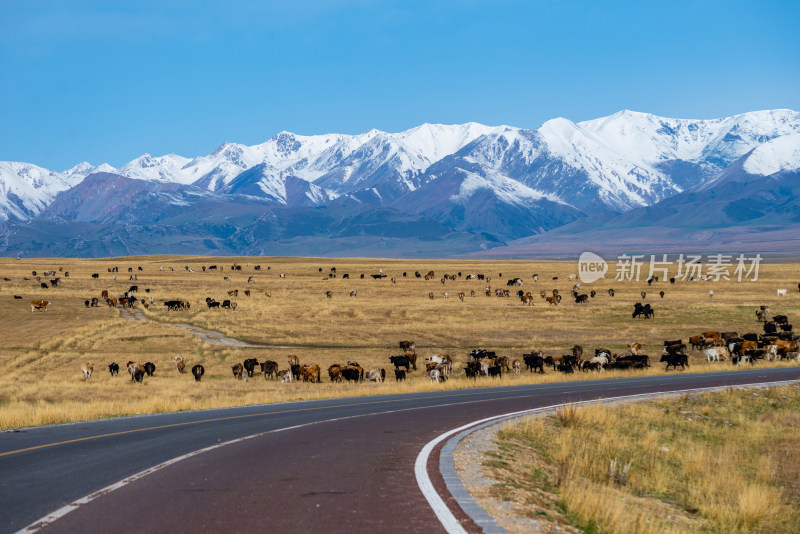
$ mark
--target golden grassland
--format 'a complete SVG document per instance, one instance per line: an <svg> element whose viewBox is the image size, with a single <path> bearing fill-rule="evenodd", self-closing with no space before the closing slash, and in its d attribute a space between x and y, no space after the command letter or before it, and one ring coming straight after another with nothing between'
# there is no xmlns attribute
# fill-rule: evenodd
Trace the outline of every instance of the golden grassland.
<svg viewBox="0 0 800 534"><path fill-rule="evenodd" d="M599 404L576 408L568 407L551 416L531 418L511 425L498 432L499 450L485 463L492 469L492 477L499 482L493 490L504 499L516 501L523 515L588 532L663 533L704 532L740 532L781 533L800 532L800 385L761 389L738 389L613 406Z"/></svg>
<svg viewBox="0 0 800 534"><path fill-rule="evenodd" d="M569 299L576 262L512 261L467 261L277 258L146 257L91 260L71 259L0 259L0 287L0 370L0 429L121 415L306 399L594 378L600 375L504 375L501 381L464 379L463 372L444 384L431 384L422 371L412 372L407 383L330 385L324 372L328 365L356 359L365 369L381 367L393 374L387 357L398 354L398 340L415 340L420 359L435 353L450 353L460 371L470 349L484 347L514 359L533 349L560 355L577 343L589 351L600 346L622 353L626 344L637 340L656 361L664 339L683 338L707 330L760 331L753 310L764 303L793 319L800 308L798 265L763 265L757 282L658 282L649 287L645 282L605 280L583 286L582 291L597 290L597 296L582 306ZM234 382L230 367L247 358L272 359L285 369L288 354L298 355L302 363L319 364L323 370L323 384L281 384L258 377L247 382ZM127 321L120 310L103 305L88 310L83 303L105 290L117 297L133 284L140 286L139 297L153 297L156 305L142 310L148 321ZM185 323L209 329L239 339L276 347L236 348L208 344L172 323ZM117 379L109 376L107 364L115 361L123 366L129 360L156 363L156 376L133 385L123 371ZM485 297L485 287L505 289L507 279L518 276L524 280L523 289L536 295L534 306L525 306L516 298ZM184 355L188 368L199 362L207 369L202 383L195 383L190 373L179 375L170 362L175 354ZM69 273L58 288L42 289L31 273L62 269ZM222 301L233 288L239 290L237 311L207 309L206 296ZM655 320L630 319L633 302L650 302L656 310ZM691 353L691 371L734 369L728 362L707 365L698 353ZM192 303L189 311L167 311L162 302L180 297ZM565 297L559 306L549 306L537 293L557 289ZM83 361L93 361L96 373L85 383L79 369ZM51 300L48 312L30 312L31 299ZM484 273L492 282L464 279L470 273ZM427 281L413 274L434 270L437 277ZM441 284L441 275L460 273L463 277ZM664 369L658 363L642 374L660 374ZM629 372L607 372L602 377L629 376ZM214 264L225 269L203 272L201 267ZM790 290L785 297L776 297L777 287ZM131 267L139 279L131 283L127 269ZM115 282L107 269L118 265ZM386 279L371 279L382 268ZM337 278L328 278L331 267L337 268ZM605 291L612 286L617 292L613 299ZM242 271L230 271L232 264L242 265ZM462 290L467 296L462 303L456 296Z"/></svg>

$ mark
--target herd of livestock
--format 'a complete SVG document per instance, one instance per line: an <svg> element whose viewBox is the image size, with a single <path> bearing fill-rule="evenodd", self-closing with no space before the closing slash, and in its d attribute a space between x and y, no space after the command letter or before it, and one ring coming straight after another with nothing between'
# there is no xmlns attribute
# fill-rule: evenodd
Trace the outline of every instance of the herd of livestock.
<svg viewBox="0 0 800 534"><path fill-rule="evenodd" d="M463 371L467 378L502 377L503 372L519 374L523 367L530 372L544 373L545 368L550 367L556 372L599 371L606 369L643 369L650 366L651 358L642 352L641 344L633 342L621 356L605 348L598 348L584 358L584 348L576 344L568 354L546 356L540 351L531 351L514 360L483 348L469 352ZM769 306L761 306L756 312L756 317L763 325L763 333L745 333L708 331L689 338L688 343L692 350L701 351L709 362L730 360L734 364L755 363L759 360L800 359L798 352L798 337L785 315L769 316ZM240 380L252 378L259 368L264 377L286 382L301 381L321 383L321 367L316 364L301 364L296 356L289 356L287 368L280 370L277 362L269 360L262 362L252 358L232 366L233 377ZM328 366L327 373L331 382L383 382L387 377L384 367L366 370L355 361ZM135 284L118 296L112 296L104 289L99 296L84 300L86 308L98 306L101 301L111 307L132 307L139 302L145 309L155 304L153 296L138 298L139 285ZM491 277L480 274L465 274L464 280L477 280L486 284L485 296L510 297L514 292L523 304L533 305L534 296L530 293L512 289L523 285L522 278L514 277L506 281L506 289L490 290ZM454 376L454 362L448 354L433 354L419 363L432 382L442 382ZM416 345L408 340L399 343L402 354L390 357L388 363L394 367L395 380L400 381L417 368ZM666 340L659 361L666 364L666 370L688 367L689 346L681 340ZM128 361L126 367L132 381L141 382L156 371L153 362L142 364ZM210 297L205 302L209 310L222 309L236 310L239 289L227 290L228 298L218 301ZM572 286L571 296L578 305L596 297L596 290L580 294L580 281ZM53 288L57 286L69 273L60 268L42 273ZM632 317L652 318L656 313L649 303L635 303ZM186 299L164 300L165 307L173 312L192 308ZM555 288L550 294L540 290L539 296L550 305L558 305L563 298ZM433 271L416 273L402 272L403 278L413 276L427 280L438 279ZM31 311L46 311L50 300L32 300ZM335 267L328 272L319 271L325 279L351 277L347 273L339 274ZM462 272L441 275L441 285L462 278ZM202 365L196 364L190 370L198 382L206 372ZM182 356L176 356L173 363L179 373L185 372L186 365ZM82 366L85 379L91 377L94 365L86 361ZM224 270L221 265L202 266L202 272ZM109 370L113 377L119 373L119 364L110 363ZM368 276L377 280L389 277L381 271ZM138 280L133 268L128 268L130 282ZM116 282L119 267L107 269ZM242 271L242 266L235 264L229 267L231 271ZM460 291L457 296L463 301L467 294ZM615 290L607 289L608 296L614 297ZM252 291L248 289L242 293L249 298ZM194 268L185 265L185 271L194 272ZM33 270L32 274L38 281L42 278ZM534 273L532 281L537 282L540 275ZM250 276L247 284L254 284L254 277ZM787 290L778 290L778 295L785 295ZM47 282L41 282L42 289L47 289ZM94 273L91 278L98 279L100 273ZM664 299L665 291L659 291L659 296ZM331 298L333 293L327 290L326 297ZM357 296L357 291L351 291L350 297ZM571 282L575 280L575 275L568 275ZM223 276L226 282L230 282L230 276ZM434 298L434 292L428 292L429 298ZM252 270L262 271L257 264ZM641 291L642 300L647 294Z"/></svg>

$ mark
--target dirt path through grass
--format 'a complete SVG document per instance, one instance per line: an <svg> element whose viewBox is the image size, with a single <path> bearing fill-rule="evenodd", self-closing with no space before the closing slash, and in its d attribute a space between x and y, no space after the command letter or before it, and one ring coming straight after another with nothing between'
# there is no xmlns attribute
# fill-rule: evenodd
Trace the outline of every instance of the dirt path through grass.
<svg viewBox="0 0 800 534"><path fill-rule="evenodd" d="M234 348L256 348L287 349L298 348L295 346L245 342L234 338L228 337L219 332L183 323L165 323L170 326L186 330L203 341L212 345L217 345ZM145 316L143 312L137 308L121 308L121 317L126 320L148 322L155 322ZM332 349L338 347L317 347L323 349Z"/></svg>

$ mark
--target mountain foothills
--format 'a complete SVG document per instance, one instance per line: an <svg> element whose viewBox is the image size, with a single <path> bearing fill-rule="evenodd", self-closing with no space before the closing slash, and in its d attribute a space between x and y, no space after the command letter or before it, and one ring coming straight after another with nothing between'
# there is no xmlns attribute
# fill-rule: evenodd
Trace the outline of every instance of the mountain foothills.
<svg viewBox="0 0 800 534"><path fill-rule="evenodd" d="M500 257L556 257L588 249L609 253L629 247L653 250L800 250L800 112L774 109L712 120L671 119L630 111L580 123L554 118L533 131L507 126L425 124L399 134L371 130L363 134L303 136L283 132L257 146L226 143L208 155L190 159L173 154L157 157L146 154L117 169L83 163L59 173L26 163L0 161L0 255L99 256L155 253L404 257L443 257L463 254Z"/></svg>

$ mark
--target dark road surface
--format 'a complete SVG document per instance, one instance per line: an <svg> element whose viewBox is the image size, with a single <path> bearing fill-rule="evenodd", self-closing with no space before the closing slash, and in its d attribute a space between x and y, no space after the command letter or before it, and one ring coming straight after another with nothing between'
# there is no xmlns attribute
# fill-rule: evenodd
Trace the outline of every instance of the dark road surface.
<svg viewBox="0 0 800 534"><path fill-rule="evenodd" d="M317 532L439 532L444 531L415 482L414 461L423 445L443 432L481 418L558 403L624 395L738 384L800 379L800 367L629 378L300 402L136 417L34 428L19 432L0 432L0 532L15 532L67 504L160 463L200 449L256 434L261 435L183 459L97 498L44 527L40 532ZM441 487L434 472L433 483Z"/></svg>

